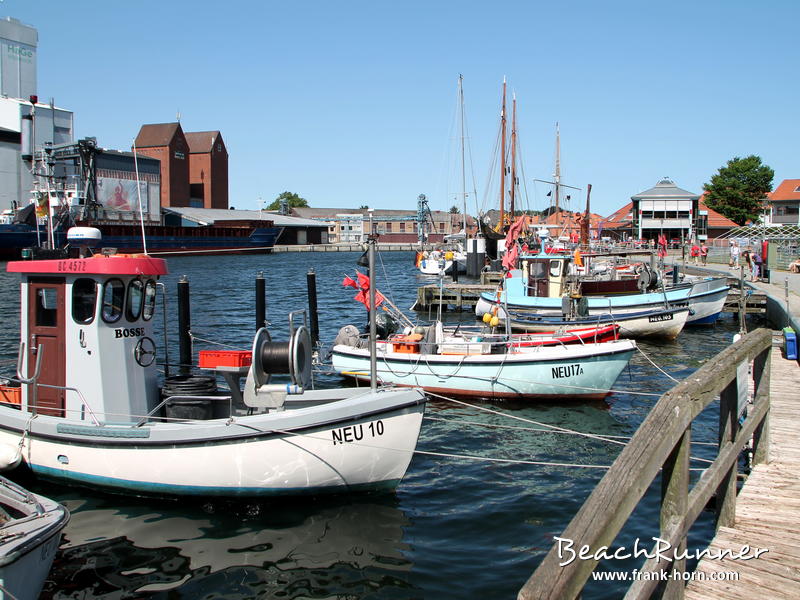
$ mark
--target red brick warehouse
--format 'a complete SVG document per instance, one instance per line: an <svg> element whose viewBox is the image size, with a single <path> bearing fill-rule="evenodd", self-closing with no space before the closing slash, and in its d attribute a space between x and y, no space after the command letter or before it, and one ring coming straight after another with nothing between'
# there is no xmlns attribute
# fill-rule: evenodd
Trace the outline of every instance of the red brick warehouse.
<svg viewBox="0 0 800 600"><path fill-rule="evenodd" d="M194 207L228 209L228 154L220 131L194 132L184 133L179 123L163 123L142 125L135 143L137 153L161 160L161 205L167 207Z"/></svg>
<svg viewBox="0 0 800 600"><path fill-rule="evenodd" d="M189 147L189 170L190 192L193 207L195 201L202 200L202 204L198 203L198 207L220 209L228 209L229 205L228 192L228 155L225 144L219 131L208 131L206 132L187 132L185 136Z"/></svg>

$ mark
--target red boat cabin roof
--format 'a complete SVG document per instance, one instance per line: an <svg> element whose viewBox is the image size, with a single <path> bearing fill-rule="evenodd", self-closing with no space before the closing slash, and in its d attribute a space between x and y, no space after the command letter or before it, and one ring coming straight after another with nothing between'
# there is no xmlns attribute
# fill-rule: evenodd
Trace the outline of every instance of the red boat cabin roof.
<svg viewBox="0 0 800 600"><path fill-rule="evenodd" d="M107 256L99 254L89 258L11 261L7 265L7 272L20 273L71 274L126 275L164 275L168 273L165 259L155 258L141 254Z"/></svg>

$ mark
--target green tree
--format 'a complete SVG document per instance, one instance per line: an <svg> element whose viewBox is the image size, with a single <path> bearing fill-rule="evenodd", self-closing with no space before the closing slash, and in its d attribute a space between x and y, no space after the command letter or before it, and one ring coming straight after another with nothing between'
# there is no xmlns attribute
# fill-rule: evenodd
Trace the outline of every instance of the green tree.
<svg viewBox="0 0 800 600"><path fill-rule="evenodd" d="M748 221L758 221L766 193L771 192L774 173L773 169L763 164L759 156L751 155L745 158L734 157L712 177L710 183L704 184L706 194L705 201L707 206L740 225L744 225Z"/></svg>
<svg viewBox="0 0 800 600"><path fill-rule="evenodd" d="M368 210L369 208L369 206L367 205L360 205L359 209L362 210Z"/></svg>
<svg viewBox="0 0 800 600"><path fill-rule="evenodd" d="M308 203L307 200L292 192L285 191L278 196L265 210L273 211L280 209L281 201L286 200L289 208L304 207L308 207Z"/></svg>
<svg viewBox="0 0 800 600"><path fill-rule="evenodd" d="M449 209L449 213L452 214L459 214L460 212L459 208L456 206L454 205Z"/></svg>

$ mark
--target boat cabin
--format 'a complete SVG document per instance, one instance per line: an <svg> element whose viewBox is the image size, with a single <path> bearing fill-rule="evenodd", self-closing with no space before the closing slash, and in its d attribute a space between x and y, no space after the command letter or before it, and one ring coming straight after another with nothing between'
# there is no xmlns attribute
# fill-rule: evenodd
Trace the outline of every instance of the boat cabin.
<svg viewBox="0 0 800 600"><path fill-rule="evenodd" d="M118 255L99 254L86 258L14 261L8 263L7 272L19 273L21 278L20 355L19 369L21 377L37 381L22 386L21 410L38 414L67 417L71 419L123 422L131 420L131 415L145 416L159 401L153 330L158 277L168 273L165 260L142 255Z"/></svg>
<svg viewBox="0 0 800 600"><path fill-rule="evenodd" d="M520 258L521 269L516 272L512 272L512 276L505 281L510 290L515 284L520 286L519 294L528 296L558 298L566 294L569 289L569 278L571 257L567 255L540 253L535 255L525 255ZM511 295L516 295L513 291L509 291Z"/></svg>

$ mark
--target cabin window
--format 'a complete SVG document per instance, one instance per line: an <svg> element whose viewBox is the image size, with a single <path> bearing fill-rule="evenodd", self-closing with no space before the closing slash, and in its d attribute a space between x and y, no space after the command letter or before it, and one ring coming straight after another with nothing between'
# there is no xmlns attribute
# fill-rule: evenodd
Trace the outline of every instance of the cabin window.
<svg viewBox="0 0 800 600"><path fill-rule="evenodd" d="M88 324L92 322L95 316L96 300L96 283L93 279L82 278L75 280L72 286L72 315L74 322L82 324Z"/></svg>
<svg viewBox="0 0 800 600"><path fill-rule="evenodd" d="M541 261L531 261L529 269L529 278L534 279L544 279L546 276L546 264Z"/></svg>
<svg viewBox="0 0 800 600"><path fill-rule="evenodd" d="M559 277L561 274L561 265L562 261L558 260L550 260L550 277Z"/></svg>
<svg viewBox="0 0 800 600"><path fill-rule="evenodd" d="M37 290L36 317L36 326L49 327L55 327L57 324L57 313L58 291L54 288L41 288Z"/></svg>
<svg viewBox="0 0 800 600"><path fill-rule="evenodd" d="M145 286L144 293L143 320L148 321L153 317L155 311L156 295L156 283L152 280L148 280Z"/></svg>
<svg viewBox="0 0 800 600"><path fill-rule="evenodd" d="M139 279L135 279L129 282L127 293L126 312L126 319L132 322L138 320L142 313L143 295L144 283Z"/></svg>
<svg viewBox="0 0 800 600"><path fill-rule="evenodd" d="M102 317L105 322L109 323L113 323L119 320L122 314L125 291L125 287L121 279L109 279L104 285L102 304Z"/></svg>

